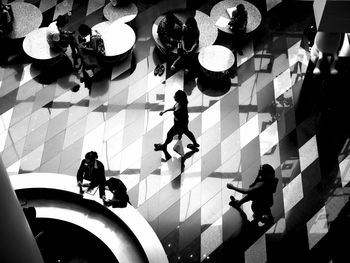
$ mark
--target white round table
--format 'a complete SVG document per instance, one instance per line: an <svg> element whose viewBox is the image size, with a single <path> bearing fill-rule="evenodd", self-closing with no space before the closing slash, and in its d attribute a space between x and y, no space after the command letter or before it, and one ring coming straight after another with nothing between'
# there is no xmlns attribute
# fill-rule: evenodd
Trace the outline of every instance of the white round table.
<svg viewBox="0 0 350 263"><path fill-rule="evenodd" d="M104 7L103 12L104 16L107 20L112 22L118 20L121 22L126 23L130 22L135 19L138 13L138 9L136 5L132 2L127 5L123 6L115 6L115 7L110 3L109 3Z"/></svg>
<svg viewBox="0 0 350 263"><path fill-rule="evenodd" d="M92 30L97 30L102 36L104 42L105 48L105 56L102 58L107 62L112 62L119 61L127 56L131 52L136 41L136 37L135 33L132 28L128 25L123 23L119 21L112 22L108 21L102 22L93 26Z"/></svg>
<svg viewBox="0 0 350 263"><path fill-rule="evenodd" d="M57 57L63 53L59 52L54 52L50 47L47 41L46 33L47 31L47 27L42 27L44 28L39 28L29 33L25 38L23 42L23 49L28 56L34 59L41 61L45 61L53 59Z"/></svg>
<svg viewBox="0 0 350 263"><path fill-rule="evenodd" d="M213 78L221 78L228 74L229 71L234 64L235 60L234 55L231 50L223 46L219 45L212 45L204 48L200 51L198 58L200 64L205 74Z"/></svg>
<svg viewBox="0 0 350 263"><path fill-rule="evenodd" d="M29 33L36 29L41 25L43 18L42 14L39 8L32 4L24 2L12 2L11 5L13 13L14 18L12 31L9 33L8 37L12 39L17 39L25 37Z"/></svg>
<svg viewBox="0 0 350 263"><path fill-rule="evenodd" d="M220 30L227 33L232 34L232 32L229 28L228 25L224 26L221 26L217 23L219 19L223 20L227 20L231 19L227 11L228 8L236 7L239 4L243 4L248 14L248 18L246 30L246 33L249 33L253 31L260 25L262 18L261 14L257 7L250 3L246 1L242 0L225 0L219 2L213 6L210 12L210 16L217 27Z"/></svg>

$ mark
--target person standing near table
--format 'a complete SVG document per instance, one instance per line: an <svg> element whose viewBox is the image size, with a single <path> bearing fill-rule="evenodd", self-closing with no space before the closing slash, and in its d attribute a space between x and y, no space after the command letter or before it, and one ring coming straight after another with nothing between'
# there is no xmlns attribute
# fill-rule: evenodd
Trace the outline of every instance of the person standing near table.
<svg viewBox="0 0 350 263"><path fill-rule="evenodd" d="M92 151L86 153L85 157L82 161L77 173L77 183L80 188L81 193L84 193L83 187L87 187L87 191L91 190L98 186L99 188L99 194L101 199L106 200L105 193L105 188L106 182L104 165L99 161L97 160L98 156L96 152ZM83 183L83 179L91 182L87 184Z"/></svg>

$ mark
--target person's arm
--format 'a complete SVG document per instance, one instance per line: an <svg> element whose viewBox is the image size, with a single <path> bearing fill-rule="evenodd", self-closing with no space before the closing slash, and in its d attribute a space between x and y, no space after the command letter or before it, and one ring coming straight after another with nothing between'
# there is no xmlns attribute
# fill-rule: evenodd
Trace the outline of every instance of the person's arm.
<svg viewBox="0 0 350 263"><path fill-rule="evenodd" d="M100 198L104 200L106 199L105 194L105 188L106 184L105 171L104 166L100 161L99 169L98 167L99 171L98 172L100 177L99 180L99 192Z"/></svg>
<svg viewBox="0 0 350 263"><path fill-rule="evenodd" d="M248 194L262 187L263 183L261 182L257 182L254 186L247 188L249 189L239 188L230 183L227 184L227 188L234 190L243 194Z"/></svg>
<svg viewBox="0 0 350 263"><path fill-rule="evenodd" d="M165 113L169 111L174 111L175 110L175 106L172 108L170 108L166 110L162 111L159 113L161 117L164 113Z"/></svg>
<svg viewBox="0 0 350 263"><path fill-rule="evenodd" d="M77 173L77 183L80 187L81 186L83 182L84 170L84 160L82 161Z"/></svg>

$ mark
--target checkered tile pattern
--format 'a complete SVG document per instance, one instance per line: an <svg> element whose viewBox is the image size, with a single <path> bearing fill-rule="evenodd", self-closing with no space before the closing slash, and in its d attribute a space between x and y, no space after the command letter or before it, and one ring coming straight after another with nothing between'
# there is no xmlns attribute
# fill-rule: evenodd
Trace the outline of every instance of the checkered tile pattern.
<svg viewBox="0 0 350 263"><path fill-rule="evenodd" d="M297 106L301 97L309 59L308 48L304 44L302 31L299 26L288 28L284 31L270 31L269 37L253 38L244 46L244 56L237 55L237 75L231 79L227 89L214 85L205 89L200 88L198 79L189 79L182 70L175 73L168 72L160 77L153 74L154 65L166 62L157 56L151 34L151 25L158 15L170 9L185 6L187 1L148 1L138 0L137 4L139 9L134 28L137 36L133 58L122 65L116 65L108 76L94 83L91 94L83 86L75 93L70 90L77 82L75 75L65 74L50 84L39 84L43 72L24 58L24 63L16 63L16 58L23 58L23 54L12 55L9 65L0 68L0 148L2 159L9 174L33 172L47 172L68 174L75 176L82 157L87 151L96 150L105 166L107 175L119 177L126 184L131 202L152 226L162 243L170 262L264 262L268 260L277 260L281 249L286 252L289 240L300 240L291 250L310 251L316 248L329 231L329 223L333 221L346 203L344 193L349 181L349 139L338 157L339 173L335 175L333 192L320 194L318 188L322 180L315 117L311 114L298 112ZM268 230L250 241L250 245L241 253L231 246L232 240L239 239L238 233L241 221L239 213L228 205L230 195L240 198L239 194L227 189L226 184L230 182L240 187L248 187L255 178L259 165L269 162L274 168L279 181L272 210L276 223ZM173 159L162 163L162 153L153 151L153 144L162 142L173 122L171 113L160 117L159 112L174 105L173 94L180 89L188 93L190 126L200 145L200 151L189 156L186 146L190 141L184 137L181 142L186 156L181 156L173 150L176 140L168 146ZM103 21L102 7L108 2L104 0L79 1L75 0L30 0L43 12L44 20L42 26L46 26L60 14L72 12L69 27L74 31L79 24L84 22L90 25ZM265 8L269 11L282 1L267 0ZM200 3L196 8L205 11L215 2ZM249 203L242 206L249 219L252 215ZM136 60L133 68L131 60Z"/></svg>

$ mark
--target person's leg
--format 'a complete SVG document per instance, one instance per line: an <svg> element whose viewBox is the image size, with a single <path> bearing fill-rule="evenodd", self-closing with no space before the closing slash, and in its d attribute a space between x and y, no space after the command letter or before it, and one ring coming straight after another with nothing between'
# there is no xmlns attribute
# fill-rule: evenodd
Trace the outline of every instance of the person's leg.
<svg viewBox="0 0 350 263"><path fill-rule="evenodd" d="M174 136L178 133L176 128L175 125L171 127L168 132L167 135L165 142L162 144L155 144L155 148L159 150L162 150L167 151L167 145L172 141Z"/></svg>
<svg viewBox="0 0 350 263"><path fill-rule="evenodd" d="M188 144L187 147L190 148L196 148L200 146L197 142L195 137L193 133L188 129L188 126L187 128L183 130L183 134L185 134L192 142L192 144Z"/></svg>

